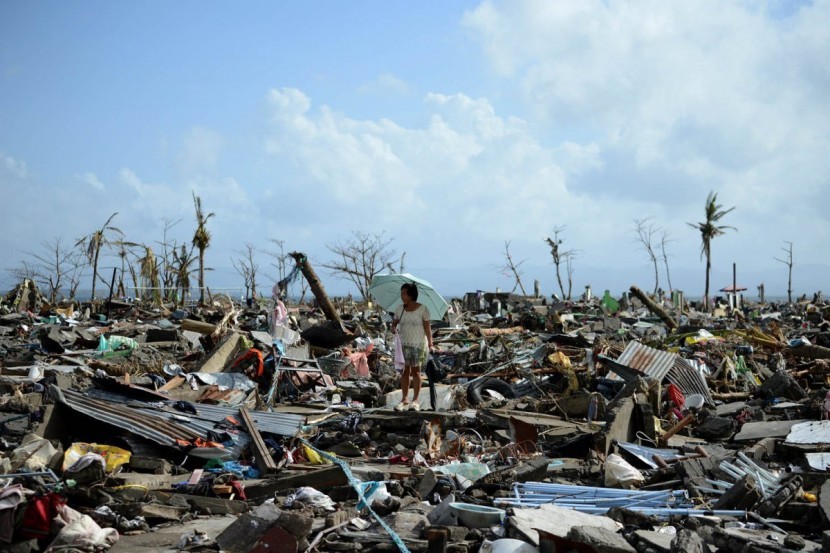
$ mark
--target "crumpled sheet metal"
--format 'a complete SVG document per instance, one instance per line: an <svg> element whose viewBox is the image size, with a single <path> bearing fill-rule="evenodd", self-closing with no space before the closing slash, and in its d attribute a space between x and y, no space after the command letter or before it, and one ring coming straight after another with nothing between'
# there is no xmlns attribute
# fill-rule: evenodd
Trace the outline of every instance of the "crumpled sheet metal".
<svg viewBox="0 0 830 553"><path fill-rule="evenodd" d="M696 394L701 394L708 405L713 406L714 402L704 377L683 358L674 353L655 349L633 340L627 346L619 358L615 360L604 356L600 356L601 360L611 366L613 372L608 375L608 380L630 380L639 376L648 376L661 382L665 380L678 386L685 395Z"/></svg>

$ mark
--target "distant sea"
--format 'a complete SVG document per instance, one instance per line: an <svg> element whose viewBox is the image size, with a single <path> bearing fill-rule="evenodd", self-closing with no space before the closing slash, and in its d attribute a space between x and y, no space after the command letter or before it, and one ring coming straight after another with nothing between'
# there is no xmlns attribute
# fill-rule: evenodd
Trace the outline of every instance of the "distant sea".
<svg viewBox="0 0 830 553"><path fill-rule="evenodd" d="M211 288L211 292L214 296L219 295L223 296L228 295L235 301L244 302L246 298L244 288L227 288L215 289ZM767 295L765 298L766 303L782 303L787 301L787 295ZM81 301L89 301L91 294L91 289L80 289L76 295L76 300ZM750 295L744 294L744 301L756 303L761 299L755 294ZM701 302L703 296L691 296L685 295L686 301ZM270 289L266 291L260 290L259 297L270 297ZM103 295L99 289L98 293L99 299L106 299L108 296L108 290ZM294 302L300 300L300 295L292 295L288 300ZM725 298L725 294L719 292L711 294L711 299L719 296ZM341 298L346 297L346 295L329 294L333 298ZM451 295L445 299L458 298L463 297L463 293L455 296ZM310 291L307 291L305 298L307 300L313 297ZM355 300L359 300L359 296L356 292L352 295ZM594 296L602 296L602 292L598 293L594 290ZM793 293L793 300L797 301L799 296ZM192 299L198 298L198 294L191 294ZM580 295L574 295L574 300L580 299ZM7 290L1 294L4 296L11 290ZM813 295L808 295L806 299L811 300ZM471 288L471 292L476 290L476 288ZM115 296L114 299L124 299ZM550 298L552 296L548 295L546 297Z"/></svg>

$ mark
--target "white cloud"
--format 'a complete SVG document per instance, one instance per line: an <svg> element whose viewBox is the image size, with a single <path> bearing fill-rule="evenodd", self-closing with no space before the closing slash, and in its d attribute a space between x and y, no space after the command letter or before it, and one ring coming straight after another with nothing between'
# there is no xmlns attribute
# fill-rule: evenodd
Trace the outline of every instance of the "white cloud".
<svg viewBox="0 0 830 553"><path fill-rule="evenodd" d="M424 127L407 128L386 120L372 121L352 119L325 106L312 110L312 100L299 90L283 89L269 92L272 125L264 146L267 153L294 164L293 178L304 185L287 200L299 203L310 196L319 212L339 214L333 221L317 221L317 229L325 235L328 224L337 228L383 229L397 237L405 249L422 242L438 241L431 250L445 256L460 242L472 249L453 253L455 262L464 263L481 256L481 244L501 244L504 240L515 239L516 248L538 243L554 226L578 222L577 215L609 219L609 215L587 195L569 188L569 175L602 167L596 144L565 143L554 147L542 145L532 134L529 124L517 118L500 116L487 99L432 93L425 95L424 107L431 111Z"/></svg>
<svg viewBox="0 0 830 553"><path fill-rule="evenodd" d="M26 162L4 154L2 157L4 168L12 175L20 179L25 179L29 176Z"/></svg>
<svg viewBox="0 0 830 553"><path fill-rule="evenodd" d="M99 191L105 191L105 186L98 177L95 173L89 172L81 174L76 174L75 177L82 182Z"/></svg>
<svg viewBox="0 0 830 553"><path fill-rule="evenodd" d="M825 100L830 80L830 69L818 61L830 48L830 2L800 3L785 15L775 12L775 3L669 2L606 2L601 0L549 2L541 0L510 2L487 0L465 15L463 22L480 45L495 74L523 100L534 121L534 133L544 133L544 129L579 129L580 142L571 139L569 148L585 149L584 164L564 163L570 191L579 190L617 212L628 203L653 204L653 209L690 221L697 217L707 191L717 189L724 204L739 206L730 219L738 227L751 228L758 219L777 220L784 205L814 227L823 226L824 216L818 207L830 201L830 134L830 109Z"/></svg>

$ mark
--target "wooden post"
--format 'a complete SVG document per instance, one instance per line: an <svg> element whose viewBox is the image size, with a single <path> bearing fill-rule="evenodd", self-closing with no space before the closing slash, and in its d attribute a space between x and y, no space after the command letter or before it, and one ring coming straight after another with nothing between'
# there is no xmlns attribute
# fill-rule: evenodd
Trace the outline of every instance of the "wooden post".
<svg viewBox="0 0 830 553"><path fill-rule="evenodd" d="M677 322L661 307L636 286L631 285L630 289L631 293L644 303L647 308L661 319L671 331L677 328Z"/></svg>
<svg viewBox="0 0 830 553"><path fill-rule="evenodd" d="M251 436L255 460L260 471L264 475L276 471L277 468L259 431L247 408L243 406L240 409L240 414Z"/></svg>
<svg viewBox="0 0 830 553"><path fill-rule="evenodd" d="M342 322L337 312L326 293L322 283L311 266L305 254L298 252L292 252L291 255L308 283L311 290L318 302L328 320L336 322L342 327Z"/></svg>

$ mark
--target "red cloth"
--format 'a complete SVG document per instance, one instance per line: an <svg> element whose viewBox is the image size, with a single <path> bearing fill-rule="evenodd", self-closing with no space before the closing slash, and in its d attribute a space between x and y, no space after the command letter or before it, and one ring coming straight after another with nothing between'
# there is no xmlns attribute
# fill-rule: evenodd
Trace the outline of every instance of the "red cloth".
<svg viewBox="0 0 830 553"><path fill-rule="evenodd" d="M247 500L243 484L239 481L230 481L230 485L234 491L236 499L243 501Z"/></svg>
<svg viewBox="0 0 830 553"><path fill-rule="evenodd" d="M55 493L48 493L50 494L30 498L24 514L18 536L27 539L43 539L50 535L52 521L57 515L57 507L66 503L66 499Z"/></svg>
<svg viewBox="0 0 830 553"><path fill-rule="evenodd" d="M680 390L674 383L668 385L667 390L667 394L669 398L678 408L682 410L685 405L685 398Z"/></svg>

